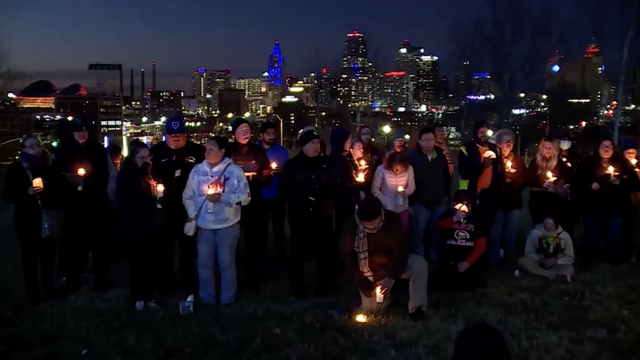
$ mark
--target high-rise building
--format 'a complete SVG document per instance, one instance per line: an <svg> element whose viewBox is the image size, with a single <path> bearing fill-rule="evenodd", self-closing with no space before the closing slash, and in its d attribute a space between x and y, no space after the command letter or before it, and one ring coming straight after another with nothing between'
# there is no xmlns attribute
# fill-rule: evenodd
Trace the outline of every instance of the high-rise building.
<svg viewBox="0 0 640 360"><path fill-rule="evenodd" d="M168 118L174 116L182 115L182 101L185 95L184 90L155 90L150 92L150 99L151 109L150 113L153 120L157 120L163 116Z"/></svg>
<svg viewBox="0 0 640 360"><path fill-rule="evenodd" d="M348 69L354 71L366 68L369 63L366 42L364 34L355 31L352 33L348 33L346 37L342 60L343 69Z"/></svg>
<svg viewBox="0 0 640 360"><path fill-rule="evenodd" d="M420 47L415 47L411 45L407 39L405 39L403 44L399 48L396 57L396 62L398 70L408 71L411 76L411 74L415 75L418 69L421 56L424 54L424 48Z"/></svg>
<svg viewBox="0 0 640 360"><path fill-rule="evenodd" d="M392 111L405 111L410 100L410 85L406 71L392 71L384 74L383 87L384 92L382 104L385 107L392 109Z"/></svg>
<svg viewBox="0 0 640 360"><path fill-rule="evenodd" d="M284 58L282 55L279 45L279 41L276 41L273 49L272 53L269 58L268 71L268 77L270 85L277 86L283 85L283 76Z"/></svg>
<svg viewBox="0 0 640 360"><path fill-rule="evenodd" d="M205 97L209 90L209 86L207 76L207 71L205 67L200 67L193 72L192 82L192 86L191 95L198 97Z"/></svg>
<svg viewBox="0 0 640 360"><path fill-rule="evenodd" d="M235 79L231 81L231 88L236 89L244 90L250 112L257 112L265 95L265 92L263 92L262 79L258 78L241 78L239 79Z"/></svg>
<svg viewBox="0 0 640 360"><path fill-rule="evenodd" d="M332 97L332 77L333 69L330 67L321 68L323 69L320 74L318 88L318 103L323 106L327 106L330 105L332 100L335 99L335 93Z"/></svg>
<svg viewBox="0 0 640 360"><path fill-rule="evenodd" d="M421 105L431 106L435 105L438 94L438 88L440 84L440 77L439 60L437 56L429 55L422 55L418 58L417 69L415 80L414 90L415 104L412 105L423 106Z"/></svg>

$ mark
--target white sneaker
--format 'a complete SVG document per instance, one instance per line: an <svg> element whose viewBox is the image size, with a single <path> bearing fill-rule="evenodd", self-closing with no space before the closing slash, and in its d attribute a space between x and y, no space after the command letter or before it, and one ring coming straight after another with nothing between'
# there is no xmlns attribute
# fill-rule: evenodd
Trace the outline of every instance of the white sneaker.
<svg viewBox="0 0 640 360"><path fill-rule="evenodd" d="M143 305L146 307L153 310L161 308L155 303L155 301L151 300L153 301L148 302L145 304Z"/></svg>
<svg viewBox="0 0 640 360"><path fill-rule="evenodd" d="M140 311L144 310L145 303L143 302L145 301L136 301L135 306L136 311Z"/></svg>

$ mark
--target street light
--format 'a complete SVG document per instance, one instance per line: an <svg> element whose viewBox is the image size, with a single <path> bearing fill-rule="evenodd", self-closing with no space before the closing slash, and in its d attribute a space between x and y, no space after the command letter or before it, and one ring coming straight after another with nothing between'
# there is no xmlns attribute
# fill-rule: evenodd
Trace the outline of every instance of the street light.
<svg viewBox="0 0 640 360"><path fill-rule="evenodd" d="M147 122L148 121L148 117L144 116L143 118L142 116L142 122Z"/></svg>
<svg viewBox="0 0 640 360"><path fill-rule="evenodd" d="M164 116L163 115L160 119L161 122L165 122L166 121L166 117Z"/></svg>
<svg viewBox="0 0 640 360"><path fill-rule="evenodd" d="M405 134L404 136L405 140L410 140L410 138L411 138L409 134Z"/></svg>
<svg viewBox="0 0 640 360"><path fill-rule="evenodd" d="M227 114L227 118L231 119L234 115L234 114L230 112L230 113Z"/></svg>
<svg viewBox="0 0 640 360"><path fill-rule="evenodd" d="M487 129L487 136L489 137L493 136L494 133L493 130L489 129L488 131Z"/></svg>
<svg viewBox="0 0 640 360"><path fill-rule="evenodd" d="M244 113L244 118L248 118L251 114L251 113L247 111L247 112Z"/></svg>
<svg viewBox="0 0 640 360"><path fill-rule="evenodd" d="M68 121L72 121L73 119L73 117L72 116L68 116L67 119Z"/></svg>
<svg viewBox="0 0 640 360"><path fill-rule="evenodd" d="M388 125L384 125L382 128L382 130L384 133L388 135L391 131L391 127Z"/></svg>

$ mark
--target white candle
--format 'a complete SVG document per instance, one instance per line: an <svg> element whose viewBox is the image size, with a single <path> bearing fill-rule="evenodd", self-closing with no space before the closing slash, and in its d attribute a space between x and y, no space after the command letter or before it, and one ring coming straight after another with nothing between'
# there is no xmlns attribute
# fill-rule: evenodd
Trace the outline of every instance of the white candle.
<svg viewBox="0 0 640 360"><path fill-rule="evenodd" d="M377 286L375 290L376 292L376 302L379 303L383 303L384 301L384 296L381 292L381 286Z"/></svg>
<svg viewBox="0 0 640 360"><path fill-rule="evenodd" d="M86 172L84 168L79 168L77 171L77 175L83 178L85 176ZM77 191L83 191L83 183L81 182L77 189L79 190Z"/></svg>
<svg viewBox="0 0 640 360"><path fill-rule="evenodd" d="M159 199L164 196L164 194L165 186L162 184L157 184L156 187L156 195L157 199ZM158 208L162 208L161 204L158 201L157 206Z"/></svg>
<svg viewBox="0 0 640 360"><path fill-rule="evenodd" d="M212 202L207 201L207 212L209 213L213 213L214 211L214 205L216 205ZM214 195L215 193L215 191L213 187L211 186L210 185L207 191L207 195Z"/></svg>
<svg viewBox="0 0 640 360"><path fill-rule="evenodd" d="M402 186L398 186L397 190L398 196L398 205L401 206L403 205L404 199L403 195L404 191L404 187Z"/></svg>
<svg viewBox="0 0 640 360"><path fill-rule="evenodd" d="M32 187L35 189L39 189L43 188L43 182L42 178L38 177L39 178L34 178L32 181Z"/></svg>

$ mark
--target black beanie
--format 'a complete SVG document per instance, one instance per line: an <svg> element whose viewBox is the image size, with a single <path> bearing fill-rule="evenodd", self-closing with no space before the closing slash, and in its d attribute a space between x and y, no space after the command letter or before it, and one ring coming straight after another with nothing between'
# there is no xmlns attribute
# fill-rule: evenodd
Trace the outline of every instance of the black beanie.
<svg viewBox="0 0 640 360"><path fill-rule="evenodd" d="M299 135L298 139L301 147L303 147L309 143L310 142L316 139L319 139L319 135L315 129L316 128L307 128Z"/></svg>
<svg viewBox="0 0 640 360"><path fill-rule="evenodd" d="M239 117L239 116L232 119L229 126L231 127L231 131L235 136L235 133L239 127L243 124L248 124L249 126L249 122L243 117Z"/></svg>
<svg viewBox="0 0 640 360"><path fill-rule="evenodd" d="M490 128L490 127L486 121L479 121L475 123L474 126L473 138L476 138L479 130L484 127L486 128Z"/></svg>

